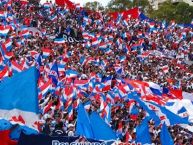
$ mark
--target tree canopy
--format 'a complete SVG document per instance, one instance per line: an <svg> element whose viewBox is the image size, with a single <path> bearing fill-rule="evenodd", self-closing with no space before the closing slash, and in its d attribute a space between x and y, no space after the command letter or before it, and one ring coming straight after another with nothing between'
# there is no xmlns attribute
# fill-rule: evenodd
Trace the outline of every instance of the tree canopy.
<svg viewBox="0 0 193 145"><path fill-rule="evenodd" d="M111 0L108 4L106 8L106 11L111 12L115 12L115 11L119 12L130 9L133 7L140 7L143 12L148 16L153 19L156 19L160 21L166 20L168 22L175 20L175 22L180 23L189 23L192 21L193 17L193 6L189 6L188 4L184 2L172 3L171 0L168 0L160 4L158 10L153 10L148 0ZM95 2L90 2L86 3L85 7L90 9L93 10L104 10L104 8L101 3L94 1Z"/></svg>
<svg viewBox="0 0 193 145"><path fill-rule="evenodd" d="M172 20L175 20L175 22L180 23L190 23L193 17L193 7L188 5L187 3L181 2L177 3L173 3L169 0L165 2L160 5L158 10L149 11L151 12L148 15L152 18L160 20L165 20L169 22Z"/></svg>
<svg viewBox="0 0 193 145"><path fill-rule="evenodd" d="M132 2L128 0L111 0L107 6L107 10L111 12L117 11L121 12L119 11L127 10L131 8L132 8Z"/></svg>
<svg viewBox="0 0 193 145"><path fill-rule="evenodd" d="M91 10L96 10L94 11L99 10L104 10L104 8L101 3L100 3L96 1L92 2L87 2L85 5L85 7Z"/></svg>

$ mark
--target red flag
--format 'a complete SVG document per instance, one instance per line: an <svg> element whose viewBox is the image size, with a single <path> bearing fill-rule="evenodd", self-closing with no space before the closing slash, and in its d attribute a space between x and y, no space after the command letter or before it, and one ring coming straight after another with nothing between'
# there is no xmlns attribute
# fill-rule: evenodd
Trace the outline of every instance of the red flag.
<svg viewBox="0 0 193 145"><path fill-rule="evenodd" d="M178 99L183 99L182 93L182 89L176 89L170 88L170 93L176 97Z"/></svg>
<svg viewBox="0 0 193 145"><path fill-rule="evenodd" d="M9 70L8 66L5 66L3 70L1 71L0 72L0 80L4 78L5 77L9 76Z"/></svg>
<svg viewBox="0 0 193 145"><path fill-rule="evenodd" d="M17 145L17 142L12 140L9 138L10 130L6 130L4 131L0 131L0 144L3 145Z"/></svg>
<svg viewBox="0 0 193 145"><path fill-rule="evenodd" d="M123 11L120 13L123 15L123 19L127 19L129 15L131 17L129 18L136 19L139 17L139 9L137 7L135 8ZM114 18L112 19L117 19L119 12L113 12L109 14Z"/></svg>
<svg viewBox="0 0 193 145"><path fill-rule="evenodd" d="M55 0L56 4L59 6L64 6L65 4L64 0Z"/></svg>
<svg viewBox="0 0 193 145"><path fill-rule="evenodd" d="M118 132L121 133L122 133L123 129L123 125L121 120L118 124Z"/></svg>
<svg viewBox="0 0 193 145"><path fill-rule="evenodd" d="M67 5L69 9L75 9L75 4L73 3L69 0L64 0L66 5Z"/></svg>
<svg viewBox="0 0 193 145"><path fill-rule="evenodd" d="M128 131L127 131L125 135L125 141L123 142L127 142L126 143L132 140L132 137Z"/></svg>
<svg viewBox="0 0 193 145"><path fill-rule="evenodd" d="M124 10L123 17L125 20L130 14L130 18L137 19L139 16L139 9L137 7L132 9L125 11Z"/></svg>
<svg viewBox="0 0 193 145"><path fill-rule="evenodd" d="M69 0L55 0L56 4L60 6L65 6L65 5L70 9L75 9L75 7L76 7L74 3L73 3Z"/></svg>
<svg viewBox="0 0 193 145"><path fill-rule="evenodd" d="M28 0L20 0L21 4L23 5L27 5L29 3Z"/></svg>

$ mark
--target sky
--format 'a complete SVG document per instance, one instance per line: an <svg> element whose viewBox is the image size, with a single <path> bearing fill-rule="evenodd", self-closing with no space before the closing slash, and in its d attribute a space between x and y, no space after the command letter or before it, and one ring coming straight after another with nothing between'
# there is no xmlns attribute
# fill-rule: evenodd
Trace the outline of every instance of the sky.
<svg viewBox="0 0 193 145"><path fill-rule="evenodd" d="M90 2L98 1L99 2L104 6L105 6L111 1L109 0L70 0L75 3L80 3L80 4L82 7L85 3ZM42 3L46 2L46 0L41 0L41 4ZM51 0L54 1L56 0Z"/></svg>

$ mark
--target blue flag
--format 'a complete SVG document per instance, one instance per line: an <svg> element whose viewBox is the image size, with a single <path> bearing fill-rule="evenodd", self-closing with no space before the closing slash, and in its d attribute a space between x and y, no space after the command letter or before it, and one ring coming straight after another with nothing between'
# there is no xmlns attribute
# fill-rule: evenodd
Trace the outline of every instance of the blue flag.
<svg viewBox="0 0 193 145"><path fill-rule="evenodd" d="M2 119L0 121L0 131L5 130L9 130L12 126L12 125L8 120Z"/></svg>
<svg viewBox="0 0 193 145"><path fill-rule="evenodd" d="M92 114L90 116L90 120L94 135L94 139L101 140L116 140L117 138L116 134L105 122L96 112L92 112Z"/></svg>
<svg viewBox="0 0 193 145"><path fill-rule="evenodd" d="M49 76L52 80L52 81L55 85L56 86L57 86L59 73L58 72L58 67L56 62L52 65L51 70Z"/></svg>
<svg viewBox="0 0 193 145"><path fill-rule="evenodd" d="M164 145L174 145L174 142L165 124L166 123L164 123L161 130L160 136L161 144Z"/></svg>
<svg viewBox="0 0 193 145"><path fill-rule="evenodd" d="M162 96L162 92L160 90L150 87L150 91L151 90L153 94L157 95Z"/></svg>
<svg viewBox="0 0 193 145"><path fill-rule="evenodd" d="M20 73L15 74L13 77L5 79L0 83L0 118L1 118L5 119L0 121L1 129L5 129L10 125L4 121L6 120L9 121L13 124L18 124L29 127L35 129L37 129L38 114L38 101L37 80L37 71L35 67L33 67Z"/></svg>
<svg viewBox="0 0 193 145"><path fill-rule="evenodd" d="M166 108L164 107L151 102L148 102L153 106L154 105L156 107L157 111L162 112L159 114L164 114L166 117L168 121L169 119L168 125L184 124L189 124L189 121L186 119L182 118L179 116L170 111Z"/></svg>
<svg viewBox="0 0 193 145"><path fill-rule="evenodd" d="M37 68L39 69L42 64L41 59L41 55L40 54L36 56L35 56Z"/></svg>
<svg viewBox="0 0 193 145"><path fill-rule="evenodd" d="M68 78L72 78L77 77L79 73L78 72L74 70L69 69L65 71L67 72L65 72L66 74L67 79Z"/></svg>
<svg viewBox="0 0 193 145"><path fill-rule="evenodd" d="M78 135L85 136L87 138L94 138L92 129L90 120L88 114L84 108L84 107L81 102L78 107L78 112L77 110L78 114L77 118L76 133Z"/></svg>
<svg viewBox="0 0 193 145"><path fill-rule="evenodd" d="M18 126L14 127L11 129L10 138L14 140L19 140L20 136L22 132L27 135L32 135L33 134L34 135L39 133L35 130L30 128L29 128L25 126L21 126L17 125Z"/></svg>
<svg viewBox="0 0 193 145"><path fill-rule="evenodd" d="M148 123L148 119L146 117L141 123L141 124L137 126L136 131L136 141L142 143L143 144L147 144L145 143L151 144L151 137L149 131Z"/></svg>
<svg viewBox="0 0 193 145"><path fill-rule="evenodd" d="M151 118L155 121L155 125L158 126L161 122L160 123L160 118L157 116L155 112L149 109L145 103L146 102L144 102L141 100L139 95L135 92L128 94L128 99L133 99L137 102L139 103L140 107L142 107L146 112L147 110L148 115L149 113L150 118Z"/></svg>
<svg viewBox="0 0 193 145"><path fill-rule="evenodd" d="M180 110L179 109L177 113L179 114L187 112L186 108L184 107L183 106Z"/></svg>
<svg viewBox="0 0 193 145"><path fill-rule="evenodd" d="M131 110L130 114L135 115L139 114L139 111L136 105L134 105Z"/></svg>

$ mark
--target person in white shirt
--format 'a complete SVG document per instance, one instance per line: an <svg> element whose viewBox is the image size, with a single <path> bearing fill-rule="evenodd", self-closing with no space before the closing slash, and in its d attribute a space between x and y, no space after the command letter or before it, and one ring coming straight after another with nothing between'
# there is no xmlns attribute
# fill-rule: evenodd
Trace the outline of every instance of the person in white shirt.
<svg viewBox="0 0 193 145"><path fill-rule="evenodd" d="M74 136L74 125L73 124L69 124L68 127L68 133L67 131L68 136Z"/></svg>

